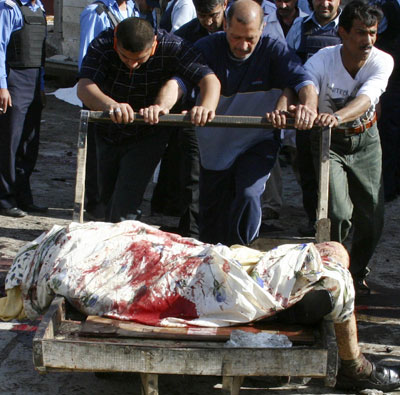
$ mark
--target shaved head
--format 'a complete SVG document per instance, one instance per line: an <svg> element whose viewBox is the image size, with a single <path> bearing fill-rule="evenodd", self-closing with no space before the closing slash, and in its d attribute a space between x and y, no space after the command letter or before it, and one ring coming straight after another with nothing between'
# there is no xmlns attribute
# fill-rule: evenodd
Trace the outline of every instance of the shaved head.
<svg viewBox="0 0 400 395"><path fill-rule="evenodd" d="M228 25L231 24L233 18L237 21L242 24L247 25L251 23L256 20L259 22L259 26L262 26L264 19L264 13L262 9L259 4L252 0L237 0L229 7L227 14L227 21Z"/></svg>

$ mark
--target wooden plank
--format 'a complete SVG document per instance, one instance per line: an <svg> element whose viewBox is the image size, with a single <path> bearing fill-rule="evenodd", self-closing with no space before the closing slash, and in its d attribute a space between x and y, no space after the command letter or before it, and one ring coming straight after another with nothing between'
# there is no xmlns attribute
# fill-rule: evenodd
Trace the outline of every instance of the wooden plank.
<svg viewBox="0 0 400 395"><path fill-rule="evenodd" d="M326 376L324 379L325 385L329 387L334 387L336 384L336 379L338 367L338 352L334 326L332 321L322 320L321 332L323 343L323 345L328 351L327 369Z"/></svg>
<svg viewBox="0 0 400 395"><path fill-rule="evenodd" d="M330 240L330 221L328 217L328 208L329 186L329 155L331 135L331 128L323 128L320 137L320 158L319 179L318 196L317 219L316 239L318 243L324 242Z"/></svg>
<svg viewBox="0 0 400 395"><path fill-rule="evenodd" d="M141 378L142 387L141 391L142 395L157 395L159 394L158 387L158 375L154 374L148 374L142 373L140 374Z"/></svg>
<svg viewBox="0 0 400 395"><path fill-rule="evenodd" d="M224 376L223 379L222 384L222 388L223 392L227 392L231 395L239 395L240 389L241 386L244 380L244 376L234 376L236 377L228 376Z"/></svg>
<svg viewBox="0 0 400 395"><path fill-rule="evenodd" d="M285 376L326 377L327 350L301 347L296 347L283 349L259 348L226 348L222 346L214 349L192 348L135 347L121 345L111 340L104 342L88 341L84 342L71 340L66 341L53 339L49 340L43 339L42 343L44 367L49 370L105 371L114 372L132 372L162 374L177 374L231 376Z"/></svg>
<svg viewBox="0 0 400 395"><path fill-rule="evenodd" d="M78 137L77 152L77 166L76 173L75 194L74 203L73 220L83 224L83 217L85 194L85 183L86 167L87 145L88 114L90 112L82 110L81 113Z"/></svg>
<svg viewBox="0 0 400 395"><path fill-rule="evenodd" d="M208 328L201 327L179 328L150 326L132 322L111 319L95 316L89 316L86 321L82 326L79 336L96 337L128 337L145 338L168 339L195 340L201 340L217 342L224 342L229 340L232 330L240 330L253 333L259 333L282 334L288 336L292 342L303 343L311 343L315 342L314 332L312 328L298 325L287 325L275 322L257 323L232 327Z"/></svg>
<svg viewBox="0 0 400 395"><path fill-rule="evenodd" d="M42 342L43 339L54 339L56 333L62 320L65 319L64 311L63 307L64 299L63 297L56 297L53 301L49 308L47 312L42 319L41 323L36 331L33 341L33 356L35 368L41 371L46 371L43 361Z"/></svg>

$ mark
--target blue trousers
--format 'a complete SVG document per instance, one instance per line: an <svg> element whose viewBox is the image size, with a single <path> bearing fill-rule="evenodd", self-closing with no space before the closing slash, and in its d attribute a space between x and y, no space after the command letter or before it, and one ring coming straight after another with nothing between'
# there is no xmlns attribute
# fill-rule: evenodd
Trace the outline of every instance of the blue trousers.
<svg viewBox="0 0 400 395"><path fill-rule="evenodd" d="M261 204L261 197L270 172L276 160L280 147L280 142L276 140L268 140L255 145L239 156L230 168L223 170L208 170L201 167L200 176L199 223L200 240L207 243L240 244L246 245L251 243L258 235L262 217Z"/></svg>
<svg viewBox="0 0 400 395"><path fill-rule="evenodd" d="M7 78L8 88L12 101L12 107L8 107L7 113L0 115L0 208L8 208L32 204L33 200L30 184L30 177L37 161L39 145L40 123L42 107L39 83L39 68L31 68L29 69L10 69Z"/></svg>

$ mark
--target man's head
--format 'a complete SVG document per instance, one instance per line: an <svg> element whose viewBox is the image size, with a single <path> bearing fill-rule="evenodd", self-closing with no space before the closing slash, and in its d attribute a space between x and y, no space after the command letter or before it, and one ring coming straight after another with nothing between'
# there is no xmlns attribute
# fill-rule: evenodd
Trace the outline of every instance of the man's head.
<svg viewBox="0 0 400 395"><path fill-rule="evenodd" d="M224 29L226 33L226 37L232 54L237 58L243 60L248 58L253 52L261 36L264 25L264 14L261 7L254 0L236 0L228 10L226 19L224 23Z"/></svg>
<svg viewBox="0 0 400 395"><path fill-rule="evenodd" d="M222 29L224 17L224 13L227 6L227 0L193 0L199 22L209 33L214 33Z"/></svg>
<svg viewBox="0 0 400 395"><path fill-rule="evenodd" d="M135 0L135 2L141 13L149 13L155 8L160 7L159 2L158 0Z"/></svg>
<svg viewBox="0 0 400 395"><path fill-rule="evenodd" d="M157 43L153 28L149 22L144 19L135 17L131 17L124 20L118 24L115 30L114 41L114 48L123 63L131 70L137 69L150 58L150 56L154 54Z"/></svg>
<svg viewBox="0 0 400 395"><path fill-rule="evenodd" d="M351 53L354 58L361 59L368 57L369 53L376 41L377 35L378 25L383 18L383 14L381 10L375 6L370 5L359 0L354 0L345 7L342 12L339 19L339 34L342 39L344 49Z"/></svg>
<svg viewBox="0 0 400 395"><path fill-rule="evenodd" d="M327 24L336 18L339 12L339 7L342 0L308 0L311 2L312 8L314 12L314 15L319 24L323 26Z"/></svg>
<svg viewBox="0 0 400 395"><path fill-rule="evenodd" d="M284 18L285 18L291 15L296 12L297 2L299 1L295 0L275 0L275 4L277 8L277 13L279 17Z"/></svg>

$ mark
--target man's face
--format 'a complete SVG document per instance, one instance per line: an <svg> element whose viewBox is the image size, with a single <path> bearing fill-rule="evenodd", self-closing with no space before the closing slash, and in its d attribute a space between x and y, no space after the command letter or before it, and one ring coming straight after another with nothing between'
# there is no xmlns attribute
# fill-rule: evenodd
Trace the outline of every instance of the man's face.
<svg viewBox="0 0 400 395"><path fill-rule="evenodd" d="M332 20L337 16L340 4L340 0L313 0L313 6L315 15L318 22L322 24L326 24Z"/></svg>
<svg viewBox="0 0 400 395"><path fill-rule="evenodd" d="M229 46L232 53L236 58L244 60L250 56L254 50L260 38L263 27L262 23L260 27L260 22L257 17L251 22L247 24L243 24L237 21L234 15L230 23L224 22L224 28Z"/></svg>
<svg viewBox="0 0 400 395"><path fill-rule="evenodd" d="M293 12L296 8L297 4L297 0L275 0L275 4L277 8L277 13L280 17L284 18L292 14Z"/></svg>
<svg viewBox="0 0 400 395"><path fill-rule="evenodd" d="M367 59L372 48L375 43L377 38L377 34L378 24L368 27L364 23L358 19L354 19L352 26L348 33L343 27L339 27L339 32L341 39L342 37L343 46L349 54L350 52L354 58L363 60Z"/></svg>
<svg viewBox="0 0 400 395"><path fill-rule="evenodd" d="M224 16L224 12L226 8L227 1L223 4L218 5L209 13L205 13L197 12L197 16L200 23L209 33L214 33L218 31L222 28Z"/></svg>
<svg viewBox="0 0 400 395"><path fill-rule="evenodd" d="M156 44L156 39L152 45L142 51L136 52L132 52L125 49L118 43L114 47L121 61L132 71L138 69L142 64L146 63L154 51Z"/></svg>

